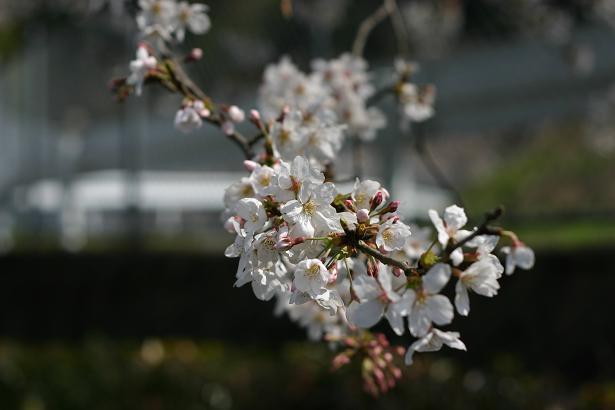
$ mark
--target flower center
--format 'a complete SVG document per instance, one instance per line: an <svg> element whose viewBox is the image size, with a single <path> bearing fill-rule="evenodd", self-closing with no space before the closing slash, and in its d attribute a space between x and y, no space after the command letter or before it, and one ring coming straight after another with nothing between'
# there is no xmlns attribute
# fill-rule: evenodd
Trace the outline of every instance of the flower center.
<svg viewBox="0 0 615 410"><path fill-rule="evenodd" d="M312 280L316 279L319 275L320 271L320 267L317 265L315 264L308 268L305 275L308 279Z"/></svg>
<svg viewBox="0 0 615 410"><path fill-rule="evenodd" d="M249 197L254 195L254 191L252 187L249 185L245 185L242 190L241 192L244 197Z"/></svg>
<svg viewBox="0 0 615 410"><path fill-rule="evenodd" d="M271 181L271 179L269 175L264 175L259 178L259 182L262 186L267 187L270 185Z"/></svg>
<svg viewBox="0 0 615 410"><path fill-rule="evenodd" d="M308 215L308 216L312 216L316 211L317 207L317 205L314 201L310 199L308 202L303 205L303 207L304 213Z"/></svg>
<svg viewBox="0 0 615 410"><path fill-rule="evenodd" d="M290 133L288 130L282 129L279 135L280 144L283 145L284 145L289 141L290 137Z"/></svg>
<svg viewBox="0 0 615 410"><path fill-rule="evenodd" d="M394 236L392 231L389 229L385 229L382 234L383 241L388 243L392 241Z"/></svg>

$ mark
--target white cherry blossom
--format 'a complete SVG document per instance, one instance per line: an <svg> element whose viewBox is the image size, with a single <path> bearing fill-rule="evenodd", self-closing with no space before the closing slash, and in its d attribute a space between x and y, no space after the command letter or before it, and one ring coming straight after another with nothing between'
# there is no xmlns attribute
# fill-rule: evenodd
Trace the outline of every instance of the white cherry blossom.
<svg viewBox="0 0 615 410"><path fill-rule="evenodd" d="M462 272L456 285L455 305L459 314L463 316L468 316L470 309L470 305L468 291L470 289L476 293L488 297L492 297L496 295L500 287L498 280L503 272L503 268L497 257L490 255L470 265L464 272Z"/></svg>
<svg viewBox="0 0 615 410"><path fill-rule="evenodd" d="M390 219L379 226L379 230L376 239L376 243L379 247L388 252L405 249L408 238L411 234L409 227L403 223L394 219Z"/></svg>
<svg viewBox="0 0 615 410"><path fill-rule="evenodd" d="M194 131L202 126L202 120L200 114L191 106L186 106L178 110L175 117L175 127L179 130L185 133L189 133Z"/></svg>
<svg viewBox="0 0 615 410"><path fill-rule="evenodd" d="M331 183L325 183L319 185L308 182L302 184L296 200L292 200L283 205L280 209L284 218L293 227L291 229L293 236L301 236L310 237L322 234L328 235L332 232L343 232L340 222L340 217L331 204L337 192L335 186Z"/></svg>
<svg viewBox="0 0 615 410"><path fill-rule="evenodd" d="M535 255L532 249L522 244L517 244L516 246L510 247L502 247L501 251L506 255L506 274L510 275L514 272L516 267L526 270L530 269L534 266L535 260Z"/></svg>
<svg viewBox="0 0 615 410"><path fill-rule="evenodd" d="M126 81L130 85L134 86L136 95L141 95L144 81L149 71L157 67L157 59L149 53L148 49L144 46L138 46L136 54L136 59L130 62L130 74Z"/></svg>
<svg viewBox="0 0 615 410"><path fill-rule="evenodd" d="M459 240L467 235L466 231L461 231L461 229L467 222L467 217L463 208L456 205L453 205L446 208L442 219L435 210L429 210L429 216L437 231L438 235L438 240L444 247L451 239L455 240ZM450 256L455 266L459 265L463 260L463 251L461 248L457 248L452 252Z"/></svg>
<svg viewBox="0 0 615 410"><path fill-rule="evenodd" d="M321 261L317 259L309 259L300 262L295 268L293 284L298 291L306 293L313 297L323 294L326 291L325 286L330 278L330 273Z"/></svg>
<svg viewBox="0 0 615 410"><path fill-rule="evenodd" d="M186 28L195 34L203 34L210 30L211 24L210 18L207 14L208 8L206 5L197 3L192 4L183 1L178 3L171 23L174 29L177 40L181 42L184 40Z"/></svg>
<svg viewBox="0 0 615 410"><path fill-rule="evenodd" d="M439 351L444 344L454 349L462 350L466 350L465 344L459 339L460 335L458 332L444 332L435 328L412 344L407 350L405 358L405 364L410 366L413 362L413 357L415 352L430 352Z"/></svg>
<svg viewBox="0 0 615 410"><path fill-rule="evenodd" d="M449 265L443 264L435 264L422 278L422 288L416 290L408 289L409 299L412 306L408 317L409 327L411 334L417 337L422 337L428 332L432 325L432 322L438 325L446 325L451 323L454 315L453 306L446 296L438 294L447 283L451 275L451 269Z"/></svg>
<svg viewBox="0 0 615 410"><path fill-rule="evenodd" d="M236 208L237 213L245 222L244 228L247 234L253 234L260 230L265 224L267 220L267 216L263 204L258 200L254 198L245 198L238 201Z"/></svg>

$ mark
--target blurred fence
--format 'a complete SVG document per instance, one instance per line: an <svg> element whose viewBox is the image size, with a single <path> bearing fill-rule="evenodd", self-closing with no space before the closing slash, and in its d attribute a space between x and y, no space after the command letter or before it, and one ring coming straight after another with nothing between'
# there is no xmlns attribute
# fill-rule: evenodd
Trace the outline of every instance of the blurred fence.
<svg viewBox="0 0 615 410"><path fill-rule="evenodd" d="M236 342L275 346L290 340L304 340L304 332L286 319L272 317L273 303L261 303L252 296L250 286L238 289L232 288L236 260L214 256L134 253L113 255L19 254L0 258L0 336L32 341L65 340L78 341L93 335L133 339L152 337L186 337L216 339ZM488 359L496 352L514 352L521 355L529 367L557 370L573 380L615 375L615 318L607 313L615 310L615 300L611 295L615 282L615 261L612 257L613 248L608 248L570 252L542 252L537 255L537 267L531 272L517 271L514 276L503 278L500 294L494 300L476 296L472 298L472 320L458 320L455 330L459 330L471 350L461 358L473 363Z"/></svg>

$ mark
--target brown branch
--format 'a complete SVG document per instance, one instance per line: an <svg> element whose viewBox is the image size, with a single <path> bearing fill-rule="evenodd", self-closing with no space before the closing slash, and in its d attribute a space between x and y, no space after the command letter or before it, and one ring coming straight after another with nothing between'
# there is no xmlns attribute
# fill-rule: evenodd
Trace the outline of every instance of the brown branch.
<svg viewBox="0 0 615 410"><path fill-rule="evenodd" d="M406 274L410 274L412 271L411 267L406 263L390 257L383 254L377 250L369 246L364 242L364 241L360 240L354 245L359 249L365 253L373 257L383 263L392 266L397 267L403 270Z"/></svg>
<svg viewBox="0 0 615 410"><path fill-rule="evenodd" d="M408 50L409 41L409 37L406 25L404 20L403 15L396 0L385 0L385 4L388 10L395 35L397 40L398 52L402 57L407 58L409 54L409 48Z"/></svg>
<svg viewBox="0 0 615 410"><path fill-rule="evenodd" d="M389 14L389 10L387 6L387 0L380 6L380 7L364 20L360 25L353 43L352 51L355 56L362 56L364 51L365 45L369 36L373 29L385 19Z"/></svg>
<svg viewBox="0 0 615 410"><path fill-rule="evenodd" d="M179 62L170 56L164 56L163 61L166 68L177 91L187 98L204 101L210 110L216 107L209 97L192 81ZM232 134L224 134L240 148L246 159L252 159L254 155L252 148L260 139L264 137L264 133L260 133L250 139L235 131ZM220 128L222 127L223 119L213 113L210 117L206 118L207 122Z"/></svg>
<svg viewBox="0 0 615 410"><path fill-rule="evenodd" d="M450 181L441 169L436 161L427 147L424 136L422 134L422 127L419 127L418 131L415 135L415 148L419 157L427 170L440 186L452 192L458 205L464 208L464 202L460 193Z"/></svg>
<svg viewBox="0 0 615 410"><path fill-rule="evenodd" d="M445 253L442 258L442 262L448 262L453 251L464 246L478 236L483 235L495 235L500 236L502 232L502 228L489 225L499 219L504 214L504 208L500 206L486 213L483 222L468 236L459 242L453 243L449 243L446 248Z"/></svg>

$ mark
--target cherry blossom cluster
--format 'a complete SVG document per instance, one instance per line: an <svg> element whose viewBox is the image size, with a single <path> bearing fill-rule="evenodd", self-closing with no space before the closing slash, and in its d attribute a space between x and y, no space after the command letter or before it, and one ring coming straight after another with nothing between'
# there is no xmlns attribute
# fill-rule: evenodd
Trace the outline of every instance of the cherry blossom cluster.
<svg viewBox="0 0 615 410"><path fill-rule="evenodd" d="M158 0L141 0L137 21L144 35L157 36L158 44L140 43L128 77L113 81L113 88L120 100L132 94L140 95L145 84L156 83L183 97L174 125L183 132L194 132L206 123L216 127L243 150L247 175L225 189L223 218L225 229L236 237L226 249L225 256L239 259L234 286L250 285L258 300L276 300L276 315L284 314L306 329L311 340L323 340L343 349L334 359L335 369L357 358L361 361L365 389L374 395L392 388L402 375L396 359L402 356L407 365L412 364L416 352L438 351L445 345L453 349L466 350L459 333L448 329L456 314L466 317L470 311L470 293L490 298L498 294L503 273L512 274L516 268L529 269L534 265L534 254L514 233L492 225L502 211L488 213L483 223L471 229L464 209L454 204L441 212L428 210L432 228L405 223L398 212L399 204L379 182L357 177L352 189L338 190L332 170L347 135L359 142L373 139L387 121L375 103L383 92L396 97L403 124L427 120L434 115L435 88L430 85L420 86L412 82L417 65L399 58L395 63L393 81L382 90L374 89L365 60L355 53L328 60L314 60L311 73L304 73L286 57L266 68L259 94L259 108L248 112L234 105L216 103L187 76L181 65L166 49L166 45L183 38L186 27L197 34L210 28L205 6ZM384 321L398 337L409 333L408 348L390 345L384 334L372 334L370 329ZM191 63L202 58L201 50L192 50L183 60ZM500 242L506 242L500 253L506 258L504 267L494 252ZM245 122L257 134L250 138L241 134Z"/></svg>
<svg viewBox="0 0 615 410"><path fill-rule="evenodd" d="M390 200L388 192L376 181L357 180L351 193L339 193L334 183L325 181L325 176L304 157L298 156L290 163L278 160L263 164L245 161L251 175L228 187L225 196L227 230L236 235L235 242L226 249L226 257L239 257L236 287L250 283L257 298L264 300L278 298L278 312L286 310L291 319L308 328L310 337L337 340L361 329L370 329L384 319L398 336L408 332L417 339L407 350L405 363L412 364L414 352L435 351L446 345L452 348L466 350L458 333L439 329L452 323L455 310L463 317L470 313L470 293L488 297L497 295L503 273L512 274L516 267L530 269L534 262L534 254L513 233L491 227L464 229L468 220L463 209L453 204L440 215L435 209L428 212L437 237L433 240L421 231L402 222L397 212L399 202ZM509 238L512 246L501 248L506 257L506 269L493 253L501 237ZM455 289L454 303L442 292L450 283ZM420 235L412 236L415 229Z"/></svg>
<svg viewBox="0 0 615 410"><path fill-rule="evenodd" d="M206 5L197 3L191 4L187 1L165 0L139 0L140 11L137 15L136 20L139 28L145 37L154 37L169 42L173 41L182 42L185 37L186 29L195 34L204 34L211 28L211 21L207 14L208 8Z"/></svg>

